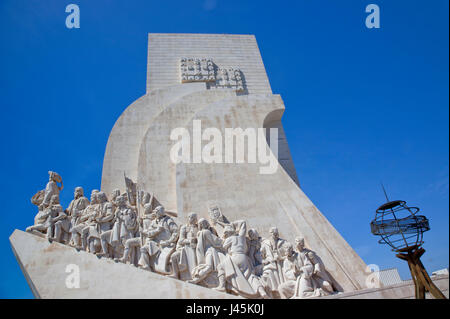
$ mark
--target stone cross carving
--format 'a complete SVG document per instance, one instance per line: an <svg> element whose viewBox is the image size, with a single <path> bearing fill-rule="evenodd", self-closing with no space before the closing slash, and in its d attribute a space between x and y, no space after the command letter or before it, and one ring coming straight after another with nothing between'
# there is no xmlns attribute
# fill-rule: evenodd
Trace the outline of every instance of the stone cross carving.
<svg viewBox="0 0 450 319"><path fill-rule="evenodd" d="M195 58L181 58L180 62L181 76L181 83L196 82L214 82L216 79L215 74L215 70L214 65L212 59L208 58L201 58L203 59Z"/></svg>
<svg viewBox="0 0 450 319"><path fill-rule="evenodd" d="M237 92L244 92L245 88L242 71L236 68L219 68L216 66L211 58L189 58L185 57L180 59L180 65L181 83L198 82L205 82L208 84L207 89L231 89Z"/></svg>

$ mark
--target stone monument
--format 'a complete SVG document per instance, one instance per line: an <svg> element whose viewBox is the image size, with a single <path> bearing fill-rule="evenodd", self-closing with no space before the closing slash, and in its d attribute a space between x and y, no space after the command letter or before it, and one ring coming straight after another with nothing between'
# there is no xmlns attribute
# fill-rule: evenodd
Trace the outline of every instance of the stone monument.
<svg viewBox="0 0 450 319"><path fill-rule="evenodd" d="M101 190L93 190L89 201L80 187L75 190L74 199L66 210L59 203L61 176L51 171L47 187L35 195L32 201L38 208L35 223L24 232L17 230L10 237L14 252L35 296L45 298L295 298L299 299L335 295L365 288L366 266L361 259L301 190L281 121L285 106L280 96L272 93L255 37L251 35L181 34L149 34L148 49L147 92L124 110L112 129L105 151Z"/></svg>

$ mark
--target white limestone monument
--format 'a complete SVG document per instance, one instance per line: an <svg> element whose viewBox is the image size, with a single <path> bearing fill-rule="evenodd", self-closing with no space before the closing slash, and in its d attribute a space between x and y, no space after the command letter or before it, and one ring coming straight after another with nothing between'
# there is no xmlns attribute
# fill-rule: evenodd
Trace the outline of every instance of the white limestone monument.
<svg viewBox="0 0 450 319"><path fill-rule="evenodd" d="M32 201L38 209L34 224L25 231L16 230L10 237L13 250L35 296L42 298L290 298L297 299L335 295L366 288L366 266L362 260L302 191L301 180L295 170L281 121L285 106L280 96L272 92L254 35L200 34L148 34L147 93L126 108L111 130L104 157L101 189L92 191L88 200L81 186L75 189L74 199L65 210L59 202L59 194L62 190L62 176L49 171L49 181L44 189L33 196Z"/></svg>

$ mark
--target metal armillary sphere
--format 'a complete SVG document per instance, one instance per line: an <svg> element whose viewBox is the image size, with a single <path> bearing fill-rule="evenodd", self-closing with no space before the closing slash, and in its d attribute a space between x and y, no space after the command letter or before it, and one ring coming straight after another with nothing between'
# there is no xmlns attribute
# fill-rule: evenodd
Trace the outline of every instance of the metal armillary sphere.
<svg viewBox="0 0 450 319"><path fill-rule="evenodd" d="M442 299L446 298L438 288L433 283L420 260L420 257L424 254L425 250L421 247L424 242L423 237L424 232L430 230L428 219L422 215L417 215L419 208L415 207L408 207L405 201L399 200L391 201L390 202L384 190L387 202L379 207L376 211L375 219L370 224L372 234L382 237L379 241L380 244L387 244L391 247L393 251L397 252L396 257L407 261L411 272L412 278L415 284L415 294L417 299L425 299L425 291L430 292L434 298Z"/></svg>
<svg viewBox="0 0 450 319"><path fill-rule="evenodd" d="M375 235L382 236L378 243L383 244L387 244L392 247L392 250L398 252L411 247L420 247L423 243L423 232L430 230L428 219L424 216L416 214L420 209L416 207L408 207L405 201L397 200L388 202L380 206L376 211L375 219L371 223L371 232Z"/></svg>

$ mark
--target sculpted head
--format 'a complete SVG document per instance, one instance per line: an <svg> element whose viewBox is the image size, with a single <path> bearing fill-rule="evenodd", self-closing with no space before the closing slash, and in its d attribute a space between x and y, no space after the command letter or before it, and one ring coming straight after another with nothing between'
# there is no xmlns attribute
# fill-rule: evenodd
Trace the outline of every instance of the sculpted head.
<svg viewBox="0 0 450 319"><path fill-rule="evenodd" d="M257 229L252 228L248 230L248 236L250 240L257 240L259 237L259 235L257 231L255 230Z"/></svg>
<svg viewBox="0 0 450 319"><path fill-rule="evenodd" d="M316 255L311 251L310 250L307 254L306 253L307 257L311 262L315 263L315 261Z"/></svg>
<svg viewBox="0 0 450 319"><path fill-rule="evenodd" d="M165 215L165 210L163 206L158 206L154 209L154 214L155 212L156 216L158 219L164 217Z"/></svg>
<svg viewBox="0 0 450 319"><path fill-rule="evenodd" d="M49 181L51 181L61 183L62 181L62 180L61 176L57 173L52 171L48 171L49 177Z"/></svg>
<svg viewBox="0 0 450 319"><path fill-rule="evenodd" d="M269 234L270 232L272 238L274 239L278 239L279 237L279 232L277 228L278 227L271 227L269 231Z"/></svg>
<svg viewBox="0 0 450 319"><path fill-rule="evenodd" d="M76 199L80 198L84 196L84 191L82 187L76 187L74 191L74 198Z"/></svg>
<svg viewBox="0 0 450 319"><path fill-rule="evenodd" d="M210 225L208 221L204 218L200 218L198 221L199 230L208 229L209 229Z"/></svg>
<svg viewBox="0 0 450 319"><path fill-rule="evenodd" d="M99 203L103 203L108 201L106 194L102 191L101 191L96 194L97 202Z"/></svg>
<svg viewBox="0 0 450 319"><path fill-rule="evenodd" d="M296 237L295 239L296 249L297 247L298 251L302 251L303 250L305 246L304 242L304 238L300 237Z"/></svg>
<svg viewBox="0 0 450 319"><path fill-rule="evenodd" d="M197 214L193 212L192 212L188 214L188 224L193 225L197 224Z"/></svg>
<svg viewBox="0 0 450 319"><path fill-rule="evenodd" d="M97 194L99 191L95 189L93 190L92 190L90 199L90 203L92 204L96 204L97 202Z"/></svg>
<svg viewBox="0 0 450 319"><path fill-rule="evenodd" d="M125 206L127 202L127 198L126 194L121 194L123 195L119 195L116 199L116 201L117 205L121 206Z"/></svg>
<svg viewBox="0 0 450 319"><path fill-rule="evenodd" d="M287 241L284 245L283 243L283 251L285 256L292 256L294 253L294 248L292 244L288 242Z"/></svg>

